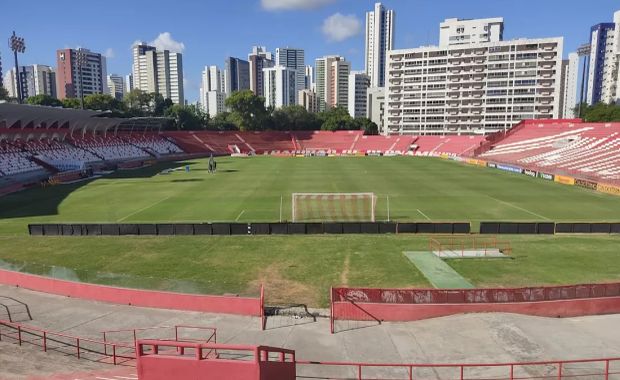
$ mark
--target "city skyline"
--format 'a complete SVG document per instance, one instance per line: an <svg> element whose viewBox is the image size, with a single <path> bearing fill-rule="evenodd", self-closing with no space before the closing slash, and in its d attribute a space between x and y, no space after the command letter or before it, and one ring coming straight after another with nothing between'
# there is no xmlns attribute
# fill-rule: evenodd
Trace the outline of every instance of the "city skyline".
<svg viewBox="0 0 620 380"><path fill-rule="evenodd" d="M65 28L55 28L53 35L39 32L46 22L41 18L54 19L57 11L33 9L29 17L5 23L0 27L0 34L8 36L14 29L26 39L27 51L19 59L22 65L41 64L55 66L54 52L65 47L84 47L107 56L108 72L124 75L131 73L131 47L135 41L141 40L182 52L184 57L185 96L192 103L198 99L201 73L206 65L224 66L224 59L228 56L246 57L254 45L267 46L268 51L274 52L277 47L294 46L306 50L306 63L326 55L341 55L351 62L353 70L364 70L364 15L373 8L375 1L334 0L319 2L325 6L307 9L308 3L285 0L254 0L241 6L237 3L227 4L208 2L204 4L180 4L186 21L166 25L142 23L137 29L133 23L116 24L114 29L105 29L79 17L90 10L104 17L115 8L114 3L122 7L127 15L141 11L140 15L146 18L164 17L168 13L149 2L137 1L129 4L112 1L103 4L86 4L83 9L71 9L67 16L73 16L72 23ZM607 22L618 6L614 1L600 0L595 6L574 2L568 8L565 1L553 0L542 3L529 0L511 3L482 0L468 1L466 5L453 0L443 0L445 6L434 9L432 1L404 2L382 1L385 7L396 11L397 16L394 48L399 49L438 44L438 24L446 18L470 18L503 17L508 27L504 39L524 38L565 37L564 57L588 40L589 27L598 23ZM244 27L242 22L234 22L235 30L228 37L225 26L229 28L234 19L242 21L251 18L256 22L264 22L269 28ZM1 47L4 73L12 68L8 47ZM196 20L200 15L205 23L204 33L196 33ZM11 13L12 4L6 4L5 9ZM302 4L301 10L293 8ZM90 26L91 32L83 30Z"/></svg>

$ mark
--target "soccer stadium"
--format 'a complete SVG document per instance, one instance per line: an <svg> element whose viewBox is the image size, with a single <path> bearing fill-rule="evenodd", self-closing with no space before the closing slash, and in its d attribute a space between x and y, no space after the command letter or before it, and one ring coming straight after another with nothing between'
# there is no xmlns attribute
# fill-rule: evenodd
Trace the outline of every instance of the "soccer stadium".
<svg viewBox="0 0 620 380"><path fill-rule="evenodd" d="M351 72L350 62L327 56L316 60L316 71L322 65L332 65L333 98L320 100L327 110L313 109L313 105L268 103L276 95L266 93L274 77L295 89L296 73L276 63L263 47L254 47L249 66L261 59L265 94L258 95L255 74L248 77L248 88L219 90L231 85L231 71L242 71L243 63L227 60L226 73L206 68L203 86L222 81L215 91L202 88L199 105L185 104L178 92L142 91L138 78L130 91L114 101L115 82L108 77L111 95L96 92L85 96L84 65L89 72L106 66L97 54L81 48L58 50L58 66L77 64L73 78L57 69L56 82L65 81L64 95L27 95L30 70L17 64L18 54L24 54L24 41L14 33L9 42L19 70L9 71L9 96L0 96L0 380L235 380L345 379L378 380L620 379L620 10L613 22L592 27L592 46L580 47L593 67L590 80L584 63L580 100L576 78L572 83L573 99L567 95L571 74L577 77L579 60L562 62L561 39L503 40L503 19L447 19L441 25L440 48L386 49L385 85L373 89L371 72ZM165 61L168 66L182 62L179 54L142 44L134 45L134 73ZM367 113L355 117L355 106L348 111L338 103L340 69L349 74L349 102L356 103L358 76L368 79L363 96ZM616 64L617 98L605 101L605 90L597 75ZM378 19L393 24L394 12L375 3L375 13L367 13L367 40ZM407 75L441 74L450 83L444 89L446 122L438 122L441 78L410 79ZM608 33L605 43L617 50L612 63L596 62L601 33ZM370 116L374 91L383 91L382 117L376 125ZM485 34L463 43L463 31L484 25ZM300 90L294 97L318 96L318 85ZM510 80L509 91L492 80ZM455 27L444 46L443 31ZM292 48L278 48L277 55L292 53ZM554 92L562 82L562 100ZM485 88L476 76L484 71ZM454 112L451 101L457 101L460 111ZM421 112L414 104L424 98Z"/></svg>

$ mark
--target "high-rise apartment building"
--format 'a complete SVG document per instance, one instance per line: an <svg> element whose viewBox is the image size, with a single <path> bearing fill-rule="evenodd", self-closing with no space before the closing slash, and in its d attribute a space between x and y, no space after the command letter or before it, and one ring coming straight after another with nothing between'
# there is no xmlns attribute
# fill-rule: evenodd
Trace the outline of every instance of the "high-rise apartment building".
<svg viewBox="0 0 620 380"><path fill-rule="evenodd" d="M348 80L348 111L352 118L367 117L367 92L370 85L370 77L364 72L350 72Z"/></svg>
<svg viewBox="0 0 620 380"><path fill-rule="evenodd" d="M620 10L614 13L614 22L597 24L591 28L590 49L590 66L587 80L588 86L587 95L587 100L588 104L595 104L600 102L607 103L616 102L620 101L620 76L618 75L620 62Z"/></svg>
<svg viewBox="0 0 620 380"><path fill-rule="evenodd" d="M82 96L107 92L107 83L106 58L101 54L83 48L77 49L67 49L57 50L56 88L58 99L73 98L78 98Z"/></svg>
<svg viewBox="0 0 620 380"><path fill-rule="evenodd" d="M265 105L268 107L280 108L282 107L296 104L297 92L297 70L292 69L282 66L275 66L273 67L263 69L264 75L264 87Z"/></svg>
<svg viewBox="0 0 620 380"><path fill-rule="evenodd" d="M125 81L123 77L119 75L115 74L111 74L107 76L107 80L108 92L116 99L121 101L124 97L126 92Z"/></svg>
<svg viewBox="0 0 620 380"><path fill-rule="evenodd" d="M212 118L219 113L225 111L225 100L226 98L224 73L216 66L207 66L202 73L202 85L200 89L200 102L204 112L208 113Z"/></svg>
<svg viewBox="0 0 620 380"><path fill-rule="evenodd" d="M376 3L373 11L366 13L365 46L365 71L371 79L371 86L376 87L383 87L385 84L387 51L394 49L394 40L395 12L392 10L388 10L380 3Z"/></svg>
<svg viewBox="0 0 620 380"><path fill-rule="evenodd" d="M313 90L307 89L303 89L298 94L298 105L302 106L309 112L314 113L319 112L319 108L317 95Z"/></svg>
<svg viewBox="0 0 620 380"><path fill-rule="evenodd" d="M250 88L257 96L264 96L263 69L272 67L274 66L274 62L272 53L268 52L265 47L258 46L254 46L252 52L248 55L250 82Z"/></svg>
<svg viewBox="0 0 620 380"><path fill-rule="evenodd" d="M309 90L313 90L315 89L314 68L313 66L309 65L308 64L305 68L305 86L304 88Z"/></svg>
<svg viewBox="0 0 620 380"><path fill-rule="evenodd" d="M50 66L34 64L36 65L19 66L19 82L21 93L24 99L32 96L41 95L46 95L57 98L56 77L54 70ZM7 74L3 84L10 97L18 97L17 85L16 81L15 68L12 68Z"/></svg>
<svg viewBox="0 0 620 380"><path fill-rule="evenodd" d="M130 92L134 88L133 79L133 75L131 74L129 74L125 76L125 86L126 92Z"/></svg>
<svg viewBox="0 0 620 380"><path fill-rule="evenodd" d="M348 108L348 78L351 67L350 62L347 62L344 57L338 56L327 56L316 59L315 63L316 77L316 91L320 112L338 106Z"/></svg>
<svg viewBox="0 0 620 380"><path fill-rule="evenodd" d="M543 39L527 39L464 45L454 45L390 51L388 59L388 80L386 84L386 109L384 133L434 134L489 133L510 128L521 120L558 118L561 114L560 105L561 70L563 38L547 38Z"/></svg>
<svg viewBox="0 0 620 380"><path fill-rule="evenodd" d="M367 92L367 113L366 117L376 124L381 132L382 131L385 130L384 125L385 117L385 94L386 90L385 87L370 87Z"/></svg>
<svg viewBox="0 0 620 380"><path fill-rule="evenodd" d="M297 96L298 92L305 88L305 53L303 49L299 49L286 47L284 48L276 48L276 54L275 65L282 66L295 70L297 74L296 83L297 89L295 92L295 96Z"/></svg>
<svg viewBox="0 0 620 380"><path fill-rule="evenodd" d="M149 93L159 93L165 98L170 98L174 104L184 104L183 62L181 53L172 52L168 50L157 50L155 46L150 46L145 43L140 43L133 46L133 65L132 69L133 83L133 87Z"/></svg>
<svg viewBox="0 0 620 380"><path fill-rule="evenodd" d="M228 97L234 92L250 89L250 77L249 62L238 58L228 57L225 61L225 91Z"/></svg>
<svg viewBox="0 0 620 380"><path fill-rule="evenodd" d="M503 40L504 20L501 18L473 19L459 19L455 18L446 20L440 24L440 39L439 46L444 46L468 44L475 44L491 42L498 42Z"/></svg>
<svg viewBox="0 0 620 380"><path fill-rule="evenodd" d="M570 53L567 60L562 61L562 74L561 81L562 85L561 90L560 107L561 113L560 118L572 118L576 117L575 112L575 108L577 105L578 100L577 96L578 92L579 62L579 57L577 53Z"/></svg>

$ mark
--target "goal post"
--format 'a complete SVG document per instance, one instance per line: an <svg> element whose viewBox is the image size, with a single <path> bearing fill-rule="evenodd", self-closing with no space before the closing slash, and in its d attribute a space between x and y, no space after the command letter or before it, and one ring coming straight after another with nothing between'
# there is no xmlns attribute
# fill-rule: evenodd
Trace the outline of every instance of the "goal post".
<svg viewBox="0 0 620 380"><path fill-rule="evenodd" d="M361 222L366 221L375 222L376 203L377 199L374 193L292 193L292 222L324 222L328 221L339 222Z"/></svg>

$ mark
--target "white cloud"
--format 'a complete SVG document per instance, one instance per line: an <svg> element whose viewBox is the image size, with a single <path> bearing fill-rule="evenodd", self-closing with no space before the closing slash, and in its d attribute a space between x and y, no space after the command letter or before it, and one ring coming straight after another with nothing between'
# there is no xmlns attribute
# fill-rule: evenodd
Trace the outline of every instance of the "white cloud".
<svg viewBox="0 0 620 380"><path fill-rule="evenodd" d="M115 53L113 49L111 48L107 48L104 54L104 55L107 59L111 59L115 58Z"/></svg>
<svg viewBox="0 0 620 380"><path fill-rule="evenodd" d="M321 28L323 33L329 41L340 42L357 35L361 32L362 26L361 21L354 15L343 15L340 13L336 13L325 19Z"/></svg>
<svg viewBox="0 0 620 380"><path fill-rule="evenodd" d="M261 0L261 4L263 9L271 11L288 10L307 10L319 8L324 6L335 2L337 0Z"/></svg>
<svg viewBox="0 0 620 380"><path fill-rule="evenodd" d="M183 53L185 47L184 43L180 42L174 40L169 32L163 32L165 33L160 33L158 37L154 40L148 44L154 46L159 50L168 50L172 52L179 53Z"/></svg>

